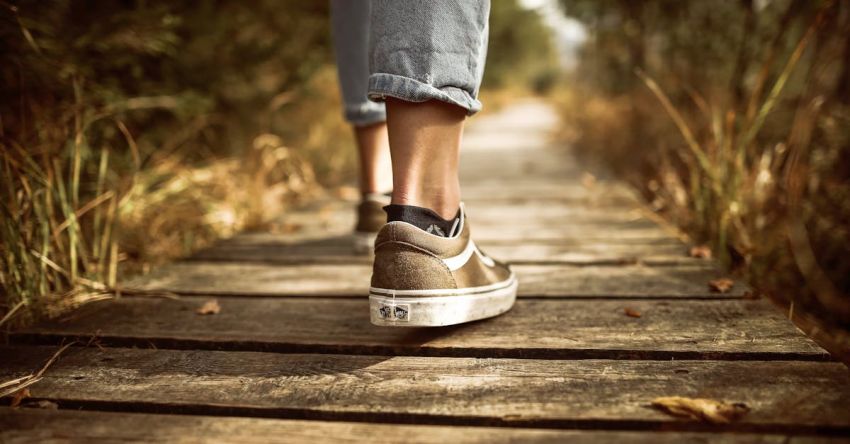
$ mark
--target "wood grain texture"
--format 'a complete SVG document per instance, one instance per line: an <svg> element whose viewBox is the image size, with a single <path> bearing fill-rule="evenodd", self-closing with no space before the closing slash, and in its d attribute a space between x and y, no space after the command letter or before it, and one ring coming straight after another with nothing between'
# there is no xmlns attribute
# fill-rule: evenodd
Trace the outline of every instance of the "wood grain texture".
<svg viewBox="0 0 850 444"><path fill-rule="evenodd" d="M186 294L253 295L278 296L359 296L368 294L371 266L364 264L287 265L276 264L211 262L193 261L177 263L162 267L151 274L128 283L126 287L148 290L165 290ZM712 293L706 283L719 276L710 263L664 267L651 267L638 265L622 266L517 265L513 267L519 279L519 296L567 297L704 298L740 298L747 290L739 283L728 294Z"/></svg>
<svg viewBox="0 0 850 444"><path fill-rule="evenodd" d="M557 242L528 242L516 243L512 241L498 240L476 242L482 249L495 258L515 264L624 265L641 263L649 266L664 265L706 265L706 260L687 257L687 246L670 239L643 240L597 241L576 239L572 242L564 238ZM355 255L353 251L353 237L349 234L334 236L279 235L266 233L246 233L221 241L209 248L197 252L188 260L242 262L263 262L281 264L371 264L372 258L367 255Z"/></svg>
<svg viewBox="0 0 850 444"><path fill-rule="evenodd" d="M12 334L11 341L37 343L59 343L66 337L96 336L102 345L168 348L193 348L293 352L443 356L536 358L707 359L827 359L825 352L803 335L765 301L668 301L522 300L507 314L493 319L449 328L392 329L374 326L369 323L367 299L303 298L217 298L222 311L213 316L199 316L194 311L206 301L207 297L184 297L179 300L156 298L127 298L90 304L66 321L47 322ZM640 318L625 316L626 307L641 314Z"/></svg>
<svg viewBox="0 0 850 444"><path fill-rule="evenodd" d="M427 426L346 422L287 420L256 418L83 411L66 410L16 409L0 407L0 441L7 444L117 442L181 442L214 443L229 442L250 443L299 443L310 444L325 442L359 443L366 441L377 444L402 442L416 444L493 444L521 442L526 443L594 443L603 442L632 443L676 443L702 441L710 437L711 442L743 444L801 444L813 442L813 437L774 434L762 435L729 433L722 434L654 432L646 431L558 430L449 426ZM827 442L832 440L822 437Z"/></svg>
<svg viewBox="0 0 850 444"><path fill-rule="evenodd" d="M57 401L60 411L0 409L0 442L176 441L303 442L345 441L449 443L482 442L819 442L850 437L850 372L798 331L765 301L745 299L746 288L739 283L728 295L709 292L707 281L720 276L711 262L686 258L686 248L670 231L650 222L635 193L621 183L589 177L548 135L559 125L552 110L539 102L519 102L494 115L480 117L467 129L462 154L463 193L477 244L494 257L516 262L520 298L512 311L494 319L439 329L385 329L368 323L366 294L371 270L369 258L350 255L354 203L328 197L282 215L273 234L244 234L220 243L189 260L165 267L124 286L188 294L175 300L137 295L89 305L61 319L11 333L12 345L0 346L0 381L34 373L71 337L92 347L71 346L31 388L32 399ZM657 396L703 397L747 404L753 410L739 422L720 426L678 419L649 407ZM195 309L216 296L222 311L210 316L196 315Z"/></svg>
<svg viewBox="0 0 850 444"><path fill-rule="evenodd" d="M654 223L633 215L629 209L618 210L619 217L601 216L550 218L523 217L522 206L517 206L512 216L484 218L471 213L471 233L476 242L498 241L503 242L509 241L515 244L538 241L563 242L593 241L598 242L644 241L655 241L669 238L670 234ZM329 237L349 235L355 225L353 206L339 210L324 208L287 214L279 224L289 227L289 235L315 238L323 235Z"/></svg>
<svg viewBox="0 0 850 444"><path fill-rule="evenodd" d="M503 225L505 229L510 230L514 224L529 224L536 227L549 225L568 226L582 228L591 226L633 222L654 226L654 222L647 219L637 203L615 207L611 206L598 206L590 204L574 204L567 202L554 202L543 205L535 199L526 200L483 202L475 201L465 204L466 211L473 228ZM324 200L291 211L282 216L285 221L296 223L317 223L328 229L351 229L355 223L357 201Z"/></svg>
<svg viewBox="0 0 850 444"><path fill-rule="evenodd" d="M842 364L828 362L718 361L682 361L548 360L285 354L246 352L70 348L31 389L34 398L55 400L61 407L133 408L146 411L281 417L294 419L347 420L432 424L541 426L545 427L707 429L705 425L673 418L647 406L654 397L673 395L712 398L745 403L753 409L742 420L727 427L712 426L711 430L772 431L796 431L850 433L850 374ZM56 347L0 347L6 363L0 374L10 378L31 372L55 351Z"/></svg>
<svg viewBox="0 0 850 444"><path fill-rule="evenodd" d="M670 234L645 217L636 203L618 205L565 202L556 201L543 204L536 199L531 199L493 202L473 201L466 205L471 224L473 237L480 243L492 240L503 242L509 241L515 244L537 241L569 242L594 240L598 242L614 242L628 240L656 240L669 238ZM356 202L347 202L335 200L325 200L288 212L281 217L279 225L288 227L285 235L293 239L303 238L332 237L349 235L356 224L355 215Z"/></svg>

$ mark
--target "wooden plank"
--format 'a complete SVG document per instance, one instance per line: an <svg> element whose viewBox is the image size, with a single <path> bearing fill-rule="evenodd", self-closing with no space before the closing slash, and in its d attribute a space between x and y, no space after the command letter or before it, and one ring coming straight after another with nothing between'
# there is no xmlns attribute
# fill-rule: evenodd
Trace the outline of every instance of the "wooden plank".
<svg viewBox="0 0 850 444"><path fill-rule="evenodd" d="M636 216L626 208L606 216L604 211L598 214L586 214L573 217L523 218L522 206L510 214L506 212L504 217L487 217L479 217L471 212L472 230L475 241L481 243L492 240L502 241L509 240L516 244L545 240L555 242L575 242L579 241L616 242L627 240L647 241L668 239L672 236L653 222ZM290 228L292 238L305 237L319 238L349 235L355 224L353 209L346 208L339 210L322 210L291 213L282 218L282 225Z"/></svg>
<svg viewBox="0 0 850 444"><path fill-rule="evenodd" d="M618 207L571 204L566 202L545 203L535 199L523 199L514 201L474 201L465 205L474 227L485 226L502 226L520 224L535 226L561 225L583 227L588 226L612 224L612 228L617 228L616 224L631 222L640 222L648 226L655 226L654 222L650 221L640 209L640 205L635 202L630 205L616 206ZM315 202L301 208L291 210L283 215L281 220L291 223L309 225L320 225L324 227L337 227L349 229L355 224L356 208L357 202L349 201L332 200L320 202Z"/></svg>
<svg viewBox="0 0 850 444"><path fill-rule="evenodd" d="M573 224L584 225L611 222L629 222L640 221L653 224L640 209L638 205L618 207L598 207L566 204L562 203L544 204L534 200L527 200L514 203L504 202L473 203L464 205L475 227L482 225L498 225L508 223L556 224L561 225Z"/></svg>
<svg viewBox="0 0 850 444"><path fill-rule="evenodd" d="M217 298L222 310L214 316L199 316L194 311L208 299L204 297L184 297L178 300L158 298L127 298L90 304L72 315L69 320L43 323L11 334L12 342L60 343L67 337L93 336L104 345L168 348L187 348L296 352L564 359L608 358L637 359L795 359L818 360L829 359L827 353L802 334L766 301L676 301L520 300L508 314L488 320L449 328L392 329L373 326L369 321L367 299L303 298ZM640 313L640 318L625 316L625 307Z"/></svg>
<svg viewBox="0 0 850 444"><path fill-rule="evenodd" d="M99 442L190 442L297 443L348 442L442 444L448 443L467 444L512 443L516 442L539 443L588 443L611 442L646 443L675 443L701 441L709 439L713 442L751 444L800 444L812 441L813 437L776 434L763 435L731 433L717 433L581 430L562 430L386 424L231 417L63 410L15 409L0 407L0 442L8 443Z"/></svg>
<svg viewBox="0 0 850 444"><path fill-rule="evenodd" d="M619 183L605 182L591 188L579 184L580 175L571 177L546 180L522 180L497 178L489 180L466 181L462 180L462 198L471 204L478 202L497 203L513 202L518 203L532 203L538 201L559 201L576 205L592 206L599 205L614 205L633 206L641 201L636 193L631 189Z"/></svg>
<svg viewBox="0 0 850 444"><path fill-rule="evenodd" d="M371 266L366 264L285 265L258 263L193 262L176 263L162 267L149 275L127 283L125 287L146 290L164 290L185 294L293 296L359 296L368 294ZM694 266L649 267L640 265L621 266L517 265L513 267L519 277L519 296L570 297L739 298L743 296L746 290L743 285L736 285L728 294L711 293L706 282L718 276L710 264Z"/></svg>
<svg viewBox="0 0 850 444"><path fill-rule="evenodd" d="M850 433L850 372L841 364L829 362L725 361L650 361L494 359L283 354L274 353L123 349L71 348L30 388L35 399L50 399L67 408L137 409L165 413L219 414L303 419L372 421L426 424L493 425L620 429L624 428L707 429L707 425L676 419L648 407L654 397L675 395L712 398L745 403L753 409L741 421L727 426L712 426L711 430ZM0 375L7 378L26 374L41 366L57 347L0 347L5 363Z"/></svg>
<svg viewBox="0 0 850 444"><path fill-rule="evenodd" d="M576 265L616 265L641 263L648 266L667 265L692 265L708 263L703 260L687 257L685 245L673 241L665 242L579 243L573 244L523 243L514 245L491 241L477 243L487 253L502 260L517 264L547 264L556 263ZM266 233L245 233L220 242L193 255L189 260L241 262L263 262L292 265L303 264L372 264L371 256L353 254L353 236L346 235L295 239L291 236Z"/></svg>
<svg viewBox="0 0 850 444"><path fill-rule="evenodd" d="M622 197L601 197L568 193L561 195L551 193L544 188L533 198L523 194L494 194L491 187L485 187L479 192L475 192L473 196L465 200L466 207L475 227L490 225L506 225L501 221L506 221L512 224L538 224L579 225L588 229L608 223L619 223L633 221L646 221L637 199ZM314 201L297 208L290 209L280 217L279 222L287 227L290 232L295 228L333 234L343 234L354 226L356 201L326 200ZM529 193L536 187L528 187ZM556 191L562 186L555 186ZM611 227L610 231L618 227Z"/></svg>
<svg viewBox="0 0 850 444"><path fill-rule="evenodd" d="M550 179L556 181L568 178L580 177L580 171L575 165L568 161L569 154L563 150L543 147L530 150L526 153L518 153L515 146L513 150L483 150L476 152L469 150L462 150L460 168L461 186L472 183L478 184L496 179L503 179L502 183L520 181L532 177L538 180ZM497 189L510 189L503 185ZM505 142L511 142L507 137Z"/></svg>

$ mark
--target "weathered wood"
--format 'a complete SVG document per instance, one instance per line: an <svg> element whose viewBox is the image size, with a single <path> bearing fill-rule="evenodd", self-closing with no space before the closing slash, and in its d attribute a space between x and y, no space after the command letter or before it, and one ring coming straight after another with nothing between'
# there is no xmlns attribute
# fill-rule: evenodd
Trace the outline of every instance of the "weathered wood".
<svg viewBox="0 0 850 444"><path fill-rule="evenodd" d="M486 182L500 180L514 182L521 182L531 177L539 181L549 179L555 182L561 180L580 177L581 171L573 165L562 161L566 154L565 150L542 147L528 150L499 150L487 149L476 152L468 146L463 149L460 172L461 184L486 184ZM498 190L510 191L509 187L499 186ZM506 138L501 141L510 143L510 139Z"/></svg>
<svg viewBox="0 0 850 444"><path fill-rule="evenodd" d="M191 442L294 443L351 442L440 444L451 443L464 444L515 443L590 443L607 442L630 443L676 443L701 441L709 438L713 442L751 444L798 444L813 442L814 437L775 434L763 435L733 433L713 434L680 432L560 430L412 425L293 420L192 415L175 415L81 411L68 410L14 409L0 407L0 441L9 444L88 442L185 442L188 438ZM827 441L839 438L817 437Z"/></svg>
<svg viewBox="0 0 850 444"><path fill-rule="evenodd" d="M713 266L697 265L687 265L663 267L649 267L640 265L603 267L591 266L549 266L519 265L514 267L520 280L520 294L532 296L573 297L611 297L660 298L674 297L695 298L735 298L742 297L748 289L740 283L727 294L712 293L707 286L708 281L717 277L718 273Z"/></svg>
<svg viewBox="0 0 850 444"><path fill-rule="evenodd" d="M627 207L616 210L576 210L572 216L559 216L555 214L548 216L534 214L534 204L505 205L499 212L482 211L483 215L477 216L473 208L488 208L487 204L470 206L470 218L473 236L479 243L494 240L503 242L509 240L516 244L543 240L557 242L617 242L625 240L654 240L669 239L671 235L656 224L639 216ZM355 213L353 205L337 205L329 204L320 208L289 213L283 218L281 224L290 228L288 235L294 239L343 236L350 234L355 224ZM564 207L563 212L567 214L571 212L570 207ZM539 207L539 202L532 202Z"/></svg>
<svg viewBox="0 0 850 444"><path fill-rule="evenodd" d="M645 218L640 213L628 208L581 209L568 205L551 205L549 210L541 211L542 205L537 201L509 205L504 203L489 211L490 205L467 205L473 235L477 242L492 239L511 239L516 242L540 239L588 239L607 240L668 238L670 234L661 229L656 223ZM340 205L329 205L317 210L292 212L283 217L282 223L288 226L297 234L303 232L312 235L322 234L331 236L349 234L355 225L355 212L353 204Z"/></svg>
<svg viewBox="0 0 850 444"><path fill-rule="evenodd" d="M464 204L468 215L475 227L487 225L509 225L519 223L538 225L587 225L643 221L654 226L654 222L650 221L637 203L620 207L599 207L556 202L543 205L535 198L511 202L476 202ZM292 222L317 222L327 228L328 225L339 226L350 229L354 225L356 210L356 201L327 201L323 203L314 203L304 208L291 211L283 215L284 220Z"/></svg>
<svg viewBox="0 0 850 444"><path fill-rule="evenodd" d="M542 205L536 200L530 199L514 203L504 202L471 203L464 205L469 217L475 227L482 225L500 225L520 223L571 225L588 225L601 223L626 222L632 222L641 221L648 224L654 224L640 208L637 203L631 206L624 206L620 208L610 207L600 207L553 203Z"/></svg>
<svg viewBox="0 0 850 444"><path fill-rule="evenodd" d="M548 180L505 180L498 177L487 180L462 180L462 198L471 205L480 202L490 204L503 204L507 203L530 204L543 201L558 204L568 204L575 207L619 206L628 207L635 207L640 201L636 193L619 183L605 183L589 188L579 184L580 175L575 176Z"/></svg>
<svg viewBox="0 0 850 444"><path fill-rule="evenodd" d="M293 296L356 296L368 294L371 266L364 264L284 265L258 263L182 262L165 266L147 276L128 283L127 287L148 290L165 290L186 294ZM743 285L736 285L731 292L723 294L710 292L707 281L718 277L712 266L706 265L691 266L651 267L637 265L631 266L518 265L513 267L519 277L519 296L573 297L740 298L746 292Z"/></svg>
<svg viewBox="0 0 850 444"><path fill-rule="evenodd" d="M283 234L248 234L225 241L187 261L164 268L128 286L198 295L171 299L132 296L90 305L61 320L11 333L12 346L0 347L0 380L36 372L57 349L53 345L74 336L92 348L70 347L30 389L34 398L58 401L61 411L13 410L0 407L0 441L21 441L274 441L470 442L661 441L797 442L850 433L850 372L795 329L764 301L746 300L740 283L730 294L710 293L706 282L717 276L711 263L685 257L685 247L639 212L636 194L619 183L591 180L545 135L556 123L550 110L533 103L510 108L500 118L485 118L469 128L465 141L462 182L476 242L495 257L517 262L521 298L511 313L489 320L440 329L386 329L370 325L365 297L370 273L369 258L351 256L349 235L354 222L353 202L325 201L283 215L276 228ZM673 418L649 407L653 397L680 395L747 403L753 410L738 423L719 427ZM222 310L217 315L201 316L194 312L206 299L217 296Z"/></svg>
<svg viewBox="0 0 850 444"><path fill-rule="evenodd" d="M804 336L765 301L667 301L522 300L507 314L490 320L444 329L397 329L377 327L369 323L367 299L305 298L217 298L222 310L214 316L199 316L194 312L208 298L184 297L179 300L156 298L125 298L88 305L64 322L48 322L15 333L10 337L13 342L60 343L67 337L94 336L104 345L168 348L196 348L264 351L483 357L649 359L792 359L817 360L828 359L828 355L813 342ZM640 318L627 317L624 311L626 307L641 314Z"/></svg>
<svg viewBox="0 0 850 444"><path fill-rule="evenodd" d="M712 430L791 431L850 433L850 373L843 365L831 362L719 361L656 361L481 359L459 358L281 354L274 353L121 349L71 348L31 388L33 397L55 400L61 407L121 408L168 413L222 414L246 416L268 416L298 419L325 419L436 424L540 426L548 427L706 429L706 425L680 420L648 407L654 397L675 395L712 398L745 403L753 410L739 422ZM57 347L0 347L7 364L0 371L4 377L22 375L38 368Z"/></svg>
<svg viewBox="0 0 850 444"><path fill-rule="evenodd" d="M529 242L518 244L490 241L476 242L480 247L494 257L514 264L545 264L556 263L576 265L625 265L639 263L651 266L658 265L684 265L707 264L704 260L691 258L686 255L686 247L676 241L663 241L647 242L594 243L588 242L550 244ZM245 233L220 242L193 255L189 260L238 262L265 262L279 264L371 264L372 258L366 255L355 255L353 251L353 237L346 235L295 239L291 236L262 233Z"/></svg>

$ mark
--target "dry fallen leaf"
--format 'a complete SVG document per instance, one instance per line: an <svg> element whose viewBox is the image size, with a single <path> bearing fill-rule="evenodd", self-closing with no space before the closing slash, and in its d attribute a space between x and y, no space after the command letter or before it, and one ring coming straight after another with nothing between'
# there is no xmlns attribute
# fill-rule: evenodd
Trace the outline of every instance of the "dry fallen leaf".
<svg viewBox="0 0 850 444"><path fill-rule="evenodd" d="M674 396L672 397L663 397L655 398L652 402L652 406L674 416L687 417L692 419L705 421L715 424L725 424L739 419L745 415L750 409L746 404L740 403L728 403L711 399L699 398L691 398Z"/></svg>
<svg viewBox="0 0 850 444"><path fill-rule="evenodd" d="M631 308L627 307L624 310L625 315L631 317L635 318L639 318L642 316L641 313Z"/></svg>
<svg viewBox="0 0 850 444"><path fill-rule="evenodd" d="M734 285L733 279L723 278L708 281L708 285L711 291L716 292L723 293L727 293Z"/></svg>
<svg viewBox="0 0 850 444"><path fill-rule="evenodd" d="M221 308L216 299L212 299L204 303L204 305L197 309L195 313L202 315L215 314L219 313Z"/></svg>
<svg viewBox="0 0 850 444"><path fill-rule="evenodd" d="M698 246L692 246L689 253L690 257L697 258L712 259L712 252L709 246L703 245Z"/></svg>
<svg viewBox="0 0 850 444"><path fill-rule="evenodd" d="M11 399L10 407L18 407L23 400L31 396L31 392L28 388L24 388L16 392L12 400Z"/></svg>

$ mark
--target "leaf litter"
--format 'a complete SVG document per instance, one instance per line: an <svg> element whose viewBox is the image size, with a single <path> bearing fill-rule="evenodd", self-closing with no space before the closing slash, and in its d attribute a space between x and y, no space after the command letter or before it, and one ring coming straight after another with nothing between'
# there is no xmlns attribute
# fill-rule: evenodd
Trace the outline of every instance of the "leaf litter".
<svg viewBox="0 0 850 444"><path fill-rule="evenodd" d="M221 308L216 298L211 300L207 301L200 307L196 311L197 314L202 315L217 314L220 312Z"/></svg>
<svg viewBox="0 0 850 444"><path fill-rule="evenodd" d="M750 409L745 403L729 403L712 399L702 398L693 398L674 396L669 397L660 397L653 399L651 405L655 408L674 416L688 418L708 422L714 424L726 424L738 420L748 413Z"/></svg>
<svg viewBox="0 0 850 444"><path fill-rule="evenodd" d="M734 280L727 278L720 278L708 282L709 289L713 292L726 293L732 289L734 285Z"/></svg>
<svg viewBox="0 0 850 444"><path fill-rule="evenodd" d="M632 308L628 307L624 308L624 314L629 317L635 318L639 318L643 315L640 312Z"/></svg>
<svg viewBox="0 0 850 444"><path fill-rule="evenodd" d="M711 248L705 245L695 246L691 247L689 252L689 256L695 258L708 259L712 259L712 252Z"/></svg>

